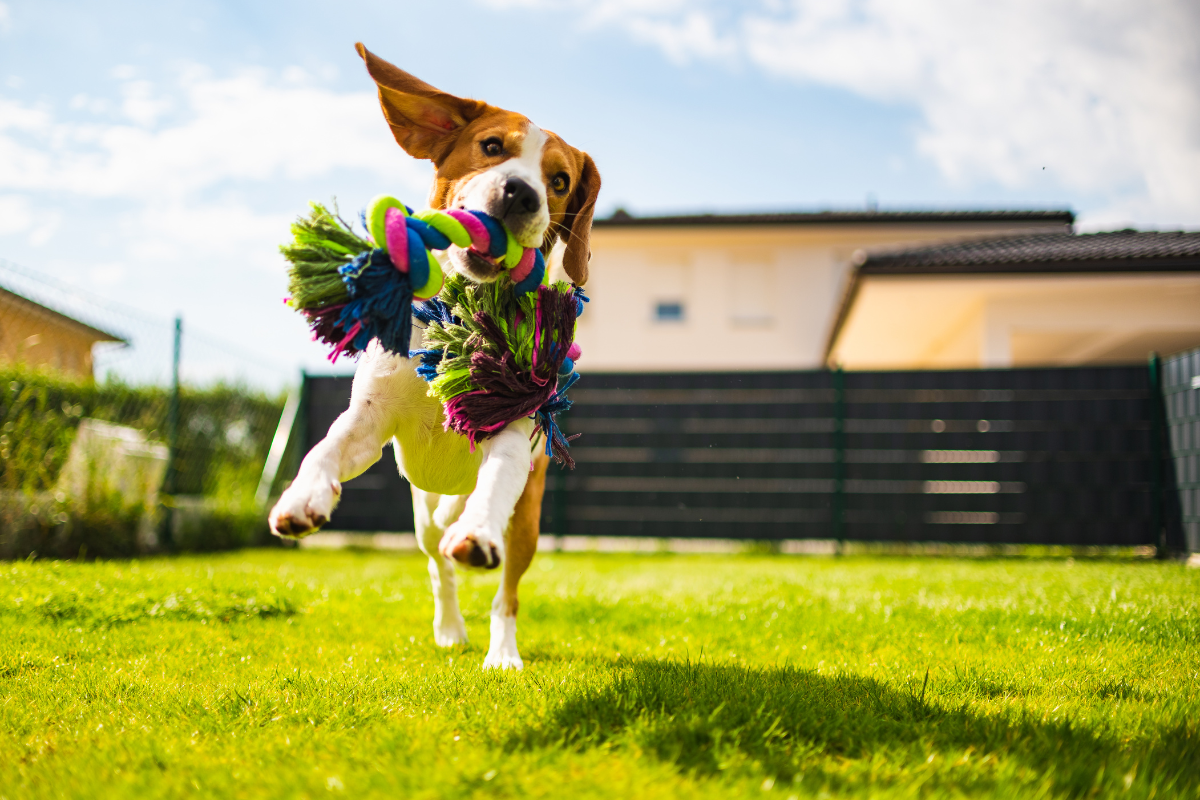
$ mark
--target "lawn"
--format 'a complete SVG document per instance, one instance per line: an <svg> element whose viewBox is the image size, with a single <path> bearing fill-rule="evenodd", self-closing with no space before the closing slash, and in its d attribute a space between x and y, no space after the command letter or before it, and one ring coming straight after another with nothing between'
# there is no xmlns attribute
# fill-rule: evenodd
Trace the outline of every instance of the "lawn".
<svg viewBox="0 0 1200 800"><path fill-rule="evenodd" d="M412 555L272 550L134 562L0 564L0 797L111 796L323 797L327 796L584 798L909 796L1034 797L1200 797L1200 570L1144 561L982 560L853 557L540 555L524 583L519 636L527 668L521 673L482 672L489 606L497 575L467 574L462 593L472 644L446 651L433 646L424 559Z"/></svg>

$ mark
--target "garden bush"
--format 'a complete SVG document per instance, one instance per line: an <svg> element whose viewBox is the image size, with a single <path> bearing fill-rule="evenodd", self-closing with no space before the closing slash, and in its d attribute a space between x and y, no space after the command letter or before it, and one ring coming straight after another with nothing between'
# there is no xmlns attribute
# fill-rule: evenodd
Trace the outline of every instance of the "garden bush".
<svg viewBox="0 0 1200 800"><path fill-rule="evenodd" d="M82 419L88 418L138 429L150 440L166 443L171 391L165 387L129 385L118 380L89 381L16 365L0 365L0 557L23 558L32 552L58 557L134 555L170 543L175 549L212 550L264 543L270 538L253 497L283 405L283 398L224 383L205 388L181 387L173 497L162 497L164 509L147 509L112 496L69 497L60 490L59 477ZM154 532L173 533L178 528L179 537L155 538ZM175 513L176 506L191 513Z"/></svg>

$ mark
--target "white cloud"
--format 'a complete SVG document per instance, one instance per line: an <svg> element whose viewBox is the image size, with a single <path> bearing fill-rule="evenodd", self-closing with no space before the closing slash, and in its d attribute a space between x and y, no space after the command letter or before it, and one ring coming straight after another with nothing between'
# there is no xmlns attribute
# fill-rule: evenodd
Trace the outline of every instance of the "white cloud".
<svg viewBox="0 0 1200 800"><path fill-rule="evenodd" d="M153 84L145 80L131 80L122 87L123 100L122 105L122 113L136 124L143 127L151 127L161 115L171 110L173 104L169 98L155 96Z"/></svg>
<svg viewBox="0 0 1200 800"><path fill-rule="evenodd" d="M28 199L50 195L92 203L114 199L127 201L126 210L112 213L112 225L126 229L129 257L141 260L207 253L216 258L237 253L242 262L278 266L275 244L285 236L290 216L261 213L239 199L214 202L209 195L232 186L259 186L326 175L343 169L391 173L399 186L421 185L425 173L392 142L373 92L338 93L316 86L304 71L290 68L279 82L257 69L220 79L197 67L187 68L174 84L161 86L134 77L133 69L119 67L121 102L116 108L103 98L78 95L69 102L71 110L88 112L103 121L60 119L45 105L26 105L0 97L0 193L0 234L31 228L30 242L45 243L57 227L59 216L47 213L35 227Z"/></svg>
<svg viewBox="0 0 1200 800"><path fill-rule="evenodd" d="M242 267L251 267L270 271L279 270L281 263L276 246L287 239L289 225L296 214L262 214L241 202L228 201L219 203L170 203L146 205L139 213L126 217L122 223L131 258L150 263L195 264L191 256L199 252L207 263L235 263Z"/></svg>
<svg viewBox="0 0 1200 800"><path fill-rule="evenodd" d="M1200 63L1194 45L1200 15L1183 3L1135 4L1063 0L970 4L929 0L899 4L873 1L842 4L836 13L816 13L810 3L796 4L787 19L746 18L741 34L746 57L767 71L790 78L840 86L875 99L916 105L925 119L916 144L953 181L993 180L1012 188L1028 187L1045 167L1065 187L1107 198L1113 215L1200 224L1200 183L1186 176L1200 175Z"/></svg>
<svg viewBox="0 0 1200 800"><path fill-rule="evenodd" d="M111 108L111 104L106 98L95 98L85 94L81 93L72 97L69 102L68 107L73 110L85 110L96 115L100 115L108 113Z"/></svg>
<svg viewBox="0 0 1200 800"><path fill-rule="evenodd" d="M1093 221L1128 219L1148 223L1200 225L1200 64L1200 7L1190 0L1165 0L1151 4L1102 0L1012 0L1002 3L963 3L956 0L765 0L756 5L676 2L636 3L631 0L591 0L572 4L582 22L618 26L634 38L654 45L673 61L735 59L787 80L842 88L876 101L914 106L923 119L914 144L950 180L965 183L994 181L1009 188L1025 188L1047 175L1064 188L1097 197L1109 207L1096 212ZM484 0L493 5L532 5L536 0Z"/></svg>
<svg viewBox="0 0 1200 800"><path fill-rule="evenodd" d="M39 246L48 242L61 223L61 214L56 211L36 208L28 197L18 194L0 194L0 236L19 234L25 234L29 243L34 246Z"/></svg>
<svg viewBox="0 0 1200 800"><path fill-rule="evenodd" d="M109 123L62 121L43 107L26 106L0 97L0 190L56 191L91 197L146 199L163 196L179 199L230 180L265 181L273 178L302 179L344 168L370 170L386 165L412 179L421 172L405 160L388 134L373 93L363 92L340 94L293 79L280 84L261 71L247 71L228 78L215 78L195 67L167 90L141 79L124 82L121 111L131 122ZM107 106L90 98L77 98L72 105L100 112ZM180 120L154 128L155 123L173 107L181 108Z"/></svg>
<svg viewBox="0 0 1200 800"><path fill-rule="evenodd" d="M0 195L0 235L23 232L34 225L34 216L27 198L17 195Z"/></svg>
<svg viewBox="0 0 1200 800"><path fill-rule="evenodd" d="M89 267L87 274L93 284L100 286L109 286L120 283L128 274L128 270L125 265L117 263L97 263Z"/></svg>
<svg viewBox="0 0 1200 800"><path fill-rule="evenodd" d="M701 12L693 10L685 13L677 22L636 16L629 18L625 23L637 39L658 46L673 62L681 64L695 57L719 60L732 58L738 53L736 43L720 35L717 23L713 18Z"/></svg>
<svg viewBox="0 0 1200 800"><path fill-rule="evenodd" d="M103 293L160 316L178 310L197 323L195 329L234 327L279 366L285 376L306 343L288 324L303 325L278 303L286 288L278 245L288 239L288 225L312 193L337 185L353 195L380 186L419 204L430 170L405 155L393 141L373 91L339 93L325 88L309 74L292 68L283 74L251 69L222 77L192 66L171 79L148 81L133 69L114 69L112 91L64 98L59 106L19 101L0 91L0 253L72 286L103 287ZM157 347L155 336L142 332L138 347ZM125 365L150 358L133 353ZM234 365L237 354L224 353L225 360ZM258 376L257 381L276 381L278 376Z"/></svg>
<svg viewBox="0 0 1200 800"><path fill-rule="evenodd" d="M4 3L0 3L0 34L7 34L11 28L11 20L10 11L8 5Z"/></svg>

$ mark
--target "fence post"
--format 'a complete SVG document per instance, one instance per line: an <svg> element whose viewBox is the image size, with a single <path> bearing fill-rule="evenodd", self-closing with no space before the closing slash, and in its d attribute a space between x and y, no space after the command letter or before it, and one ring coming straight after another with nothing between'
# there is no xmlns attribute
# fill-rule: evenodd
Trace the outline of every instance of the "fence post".
<svg viewBox="0 0 1200 800"><path fill-rule="evenodd" d="M182 316L176 315L174 322L174 333L171 394L169 400L167 419L167 434L168 456L162 489L162 493L165 497L161 541L168 550L173 545L172 520L174 503L172 498L176 492L177 471L178 434L180 410L180 368L182 333Z"/></svg>
<svg viewBox="0 0 1200 800"><path fill-rule="evenodd" d="M1151 471L1152 493L1151 529L1154 542L1156 546L1156 558L1165 559L1170 557L1163 511L1165 501L1163 467L1164 452L1163 443L1164 435L1162 369L1160 356L1153 351L1149 356L1148 365L1150 387L1151 423Z"/></svg>
<svg viewBox="0 0 1200 800"><path fill-rule="evenodd" d="M289 390L277 427L264 463L263 469L255 495L255 503L260 508L264 508L270 498L271 492L289 446L292 442L292 437L300 411L303 388L303 376L301 385Z"/></svg>
<svg viewBox="0 0 1200 800"><path fill-rule="evenodd" d="M838 553L843 552L844 538L845 426L845 401L844 372L839 364L832 372L834 395L834 429L833 433L834 467L833 492L831 506L832 527Z"/></svg>
<svg viewBox="0 0 1200 800"><path fill-rule="evenodd" d="M290 486L290 481L298 472L299 466L307 452L311 437L308 420L308 409L311 390L309 376L306 370L302 369L300 376L299 401L296 413L295 425L289 440L289 445L285 452L285 457L280 466L280 471L287 479Z"/></svg>

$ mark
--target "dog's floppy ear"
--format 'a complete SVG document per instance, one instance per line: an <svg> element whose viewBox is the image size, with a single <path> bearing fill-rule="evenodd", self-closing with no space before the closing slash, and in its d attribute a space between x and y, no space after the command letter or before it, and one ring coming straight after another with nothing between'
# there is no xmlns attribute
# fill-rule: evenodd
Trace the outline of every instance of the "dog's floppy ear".
<svg viewBox="0 0 1200 800"><path fill-rule="evenodd" d="M587 282L590 257L590 234L595 206L600 188L601 180L593 159L584 152L584 165L578 182L573 192L562 224L565 229L566 246L563 258L564 269L575 285L582 287Z"/></svg>
<svg viewBox="0 0 1200 800"><path fill-rule="evenodd" d="M398 144L413 157L432 160L437 166L449 152L463 127L486 110L486 103L456 97L435 88L373 54L360 42L355 45L378 89L384 115Z"/></svg>

